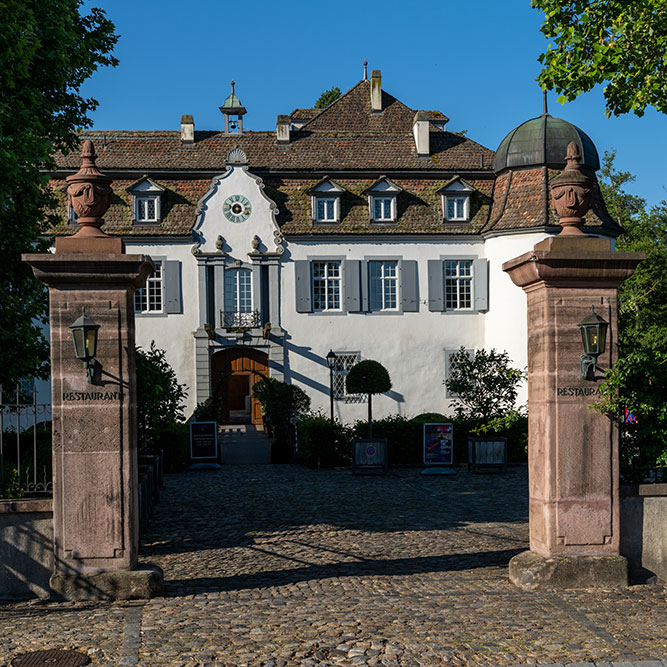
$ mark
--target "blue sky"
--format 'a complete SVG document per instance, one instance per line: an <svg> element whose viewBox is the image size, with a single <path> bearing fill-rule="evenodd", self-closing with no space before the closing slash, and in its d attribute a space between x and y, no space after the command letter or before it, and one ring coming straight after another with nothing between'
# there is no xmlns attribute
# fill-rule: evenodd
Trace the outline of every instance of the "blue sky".
<svg viewBox="0 0 667 667"><path fill-rule="evenodd" d="M542 95L535 81L540 66L536 59L548 42L540 33L541 14L530 7L529 0L415 1L340 0L336 3L257 0L247 3L224 0L99 0L86 2L85 7L100 6L115 24L120 37L115 53L120 61L118 68L98 71L82 90L101 103L92 116L95 129L179 129L181 113L193 113L197 129L221 129L223 119L218 109L228 95L232 78L236 81L236 91L248 112L244 120L245 129L274 130L276 117L298 107L311 107L321 92L335 84L344 92L362 79L364 58L370 69L382 69L383 88L413 109L439 109L451 119L447 129L468 131L468 136L493 150L516 125L542 113ZM643 117L605 118L602 92L599 88L562 107L553 93L549 98L549 113L574 123L590 135L602 156L605 150L617 150L617 168L637 174L637 180L630 190L653 204L667 198L667 172L662 158L667 151L667 117L651 110Z"/></svg>

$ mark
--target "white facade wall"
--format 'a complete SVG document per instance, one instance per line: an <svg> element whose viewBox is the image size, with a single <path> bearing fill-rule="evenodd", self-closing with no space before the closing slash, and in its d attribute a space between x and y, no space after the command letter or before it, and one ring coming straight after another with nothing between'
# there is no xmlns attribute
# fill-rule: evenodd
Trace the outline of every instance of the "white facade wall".
<svg viewBox="0 0 667 667"><path fill-rule="evenodd" d="M290 261L284 265L282 273L282 326L286 331L287 362L285 372L286 381L300 385L311 397L313 409L329 414L329 371L325 357L330 349L336 352L359 352L362 359L374 359L387 367L394 386L389 394L373 397L373 415L379 417L394 414L413 416L423 412L447 412L450 407L444 389L445 349L478 348L484 345L485 314L474 312L429 312L428 304L427 261L445 256L467 258L484 256L483 242L458 241L436 242L432 240L399 241L390 239L364 239L335 242L315 241L288 242ZM418 261L419 312L391 313L296 313L294 261L325 257L341 257L350 260L399 258ZM335 415L344 423L367 417L367 404L335 400Z"/></svg>
<svg viewBox="0 0 667 667"><path fill-rule="evenodd" d="M543 232L535 232L492 237L485 240L485 253L489 263L489 311L486 316L484 348L507 352L515 368L527 368L527 362L526 297L522 289L516 286L502 269L502 265L509 260L531 250L535 244L549 236ZM521 386L517 400L518 405L527 405L527 384Z"/></svg>
<svg viewBox="0 0 667 667"><path fill-rule="evenodd" d="M147 350L153 340L158 348L165 350L167 360L174 370L179 382L187 386L188 395L185 414L189 416L196 405L195 394L195 358L194 333L198 326L199 317L197 263L191 252L192 243L163 239L152 241L127 240L125 241L127 254L145 254L157 259L178 260L181 264L182 313L167 314L163 313L139 313L135 314L136 330L136 345Z"/></svg>

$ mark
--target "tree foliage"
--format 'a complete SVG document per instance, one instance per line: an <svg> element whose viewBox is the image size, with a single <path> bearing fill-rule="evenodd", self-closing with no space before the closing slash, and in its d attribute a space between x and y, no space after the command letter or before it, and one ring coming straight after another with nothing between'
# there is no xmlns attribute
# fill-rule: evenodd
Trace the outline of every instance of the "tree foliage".
<svg viewBox="0 0 667 667"><path fill-rule="evenodd" d="M614 169L614 152L604 155L600 184L610 211L623 226L624 232L617 240L617 250L645 252L646 258L619 290L618 331L619 359L607 373L596 408L607 413L623 425L621 460L626 471L632 466L667 465L667 447L664 442L667 431L667 410L664 399L667 389L667 260L667 201L648 209L644 200L626 192L625 186L634 182L634 175ZM637 419L634 423L624 420L628 412Z"/></svg>
<svg viewBox="0 0 667 667"><path fill-rule="evenodd" d="M161 435L175 424L184 421L184 400L187 394L185 385L179 384L175 372L166 359L165 351L157 348L153 340L149 349L145 351L140 348L136 350L137 404L137 427L140 447L151 448L160 446Z"/></svg>
<svg viewBox="0 0 667 667"><path fill-rule="evenodd" d="M314 108L319 109L323 109L327 107L341 96L341 90L336 86L334 86L329 89L323 92L318 99L315 104Z"/></svg>
<svg viewBox="0 0 667 667"><path fill-rule="evenodd" d="M379 362L372 360L365 360L356 364L350 369L346 378L346 389L348 393L355 394L366 394L368 397L368 420L369 438L372 438L372 395L383 393L389 391L392 385L388 371Z"/></svg>
<svg viewBox="0 0 667 667"><path fill-rule="evenodd" d="M499 352L493 349L489 351L481 349L471 355L463 347L450 357L450 373L445 382L447 389L455 395L454 399L457 416L465 418L476 417L483 421L497 419L514 408L520 383L525 379L525 371L511 367L511 361L507 352Z"/></svg>
<svg viewBox="0 0 667 667"><path fill-rule="evenodd" d="M294 425L297 419L308 411L310 407L310 397L298 386L285 383L273 378L265 377L253 386L253 394L261 403L265 421L269 424L273 432L274 441L280 446L286 446L291 444L294 436Z"/></svg>
<svg viewBox="0 0 667 667"><path fill-rule="evenodd" d="M80 0L3 0L0 4L0 162L1 170L0 191L0 285L0 347L3 351L3 360L0 366L0 384L11 387L20 377L31 376L43 377L47 369L48 347L40 326L47 318L47 296L43 285L35 279L29 266L21 261L21 253L45 251L47 245L39 236L53 219L54 193L49 190L47 170L52 168L55 151L73 149L78 143L76 131L91 124L87 114L98 105L95 100L82 97L79 93L80 87L98 67L117 63L110 54L117 39L114 27L101 10L91 9L89 14L80 15Z"/></svg>
<svg viewBox="0 0 667 667"><path fill-rule="evenodd" d="M654 106L659 112L667 113L667 69L664 58L667 47L667 3L663 0L532 0L531 5L544 13L545 17L541 30L546 37L555 40L538 59L544 67L537 80L544 89L555 89L560 95L559 102L570 101L599 84L605 83L606 115L617 115L632 112L641 117L647 106Z"/></svg>

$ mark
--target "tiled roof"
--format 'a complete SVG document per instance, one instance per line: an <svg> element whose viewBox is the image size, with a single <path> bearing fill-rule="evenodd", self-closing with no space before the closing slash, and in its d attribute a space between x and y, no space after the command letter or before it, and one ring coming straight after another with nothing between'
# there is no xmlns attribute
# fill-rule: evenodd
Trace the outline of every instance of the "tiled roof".
<svg viewBox="0 0 667 667"><path fill-rule="evenodd" d="M539 167L506 171L497 177L493 194L493 206L487 223L483 228L483 232L534 228L558 225L559 219L551 205L549 187L545 189L543 181L543 169ZM601 227L615 234L621 233L621 229L608 213L596 181L592 210L585 216L585 227ZM548 182L560 172L550 169L546 171Z"/></svg>

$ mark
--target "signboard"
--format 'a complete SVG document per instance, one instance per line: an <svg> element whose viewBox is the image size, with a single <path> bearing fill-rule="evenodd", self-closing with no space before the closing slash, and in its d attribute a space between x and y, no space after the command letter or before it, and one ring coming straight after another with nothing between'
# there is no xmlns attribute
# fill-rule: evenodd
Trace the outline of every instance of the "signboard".
<svg viewBox="0 0 667 667"><path fill-rule="evenodd" d="M352 467L354 472L369 471L379 471L386 472L388 465L388 454L387 439L381 438L375 438L373 439L355 439L353 442L353 456Z"/></svg>
<svg viewBox="0 0 667 667"><path fill-rule="evenodd" d="M192 460L212 459L217 460L218 456L217 429L217 424L214 420L210 422L190 422L190 455Z"/></svg>
<svg viewBox="0 0 667 667"><path fill-rule="evenodd" d="M450 423L426 423L423 428L423 460L425 465L451 465L453 462L453 425Z"/></svg>

